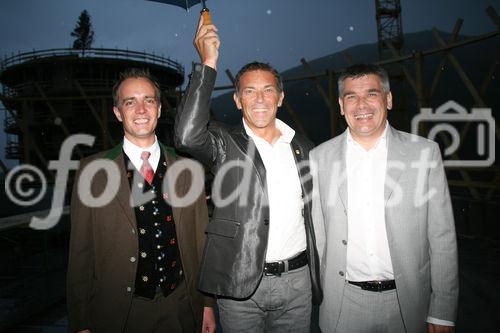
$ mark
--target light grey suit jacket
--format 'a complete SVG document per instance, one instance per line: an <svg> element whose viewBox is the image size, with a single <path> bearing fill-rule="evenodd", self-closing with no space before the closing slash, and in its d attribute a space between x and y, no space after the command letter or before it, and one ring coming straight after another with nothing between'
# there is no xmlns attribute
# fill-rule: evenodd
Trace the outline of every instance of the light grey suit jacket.
<svg viewBox="0 0 500 333"><path fill-rule="evenodd" d="M388 154L385 187L385 219L390 252L401 312L407 332L424 332L426 328L426 316L455 322L458 296L458 270L456 237L453 216L447 182L438 145L432 141L397 130L389 126L387 133ZM326 142L317 147L310 152L311 170L313 178L313 220L321 268L321 281L324 292L324 300L320 307L320 327L324 333L334 332L338 322L344 292L345 280L348 227L347 212L348 208L347 193L346 164L345 160L347 131L341 135ZM421 160L429 161L434 167L417 167ZM433 195L427 201L424 194Z"/></svg>

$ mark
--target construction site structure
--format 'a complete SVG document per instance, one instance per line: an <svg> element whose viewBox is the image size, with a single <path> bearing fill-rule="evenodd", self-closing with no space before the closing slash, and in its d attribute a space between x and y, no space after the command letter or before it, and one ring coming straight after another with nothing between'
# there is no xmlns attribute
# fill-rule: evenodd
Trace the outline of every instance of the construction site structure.
<svg viewBox="0 0 500 333"><path fill-rule="evenodd" d="M159 139L167 143L171 142L170 135L173 123L173 113L169 112L177 103L177 91L184 79L184 68L178 63L168 58L152 54L127 50L109 49L50 49L17 54L6 58L1 63L0 81L3 87L0 98L5 108L5 120L4 129L7 135L6 158L33 165L47 172L48 161L58 159L62 142L72 134L80 133L89 134L95 137L94 143L91 147L80 145L74 150L74 158L78 159L92 153L110 148L120 141L123 135L122 125L115 119L112 109L113 105L111 94L113 85L122 70L130 67L147 68L158 81L162 92L162 104L163 112L158 124Z"/></svg>
<svg viewBox="0 0 500 333"><path fill-rule="evenodd" d="M404 40L402 25L402 15L400 0L375 0L378 43L379 59L384 59L391 56L390 47L399 52L402 49Z"/></svg>

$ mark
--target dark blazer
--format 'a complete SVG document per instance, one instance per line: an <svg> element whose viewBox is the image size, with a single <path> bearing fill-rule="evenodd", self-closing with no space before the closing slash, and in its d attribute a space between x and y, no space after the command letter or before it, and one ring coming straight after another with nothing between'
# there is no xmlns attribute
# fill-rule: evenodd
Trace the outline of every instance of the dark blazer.
<svg viewBox="0 0 500 333"><path fill-rule="evenodd" d="M124 156L121 144L111 150L91 156L82 160L76 176L71 203L71 233L67 285L67 295L69 326L70 332L86 329L96 332L122 332L132 301L137 266L138 246L136 219L134 211L129 205L131 192L124 163ZM193 314L200 329L204 305L211 303L196 288L198 269L205 239L204 232L208 218L205 195L203 192L194 204L183 208L173 207L173 214L175 222L178 242L189 297L191 301ZM107 183L106 173L101 170L91 179L82 179L82 170L90 163L102 159L115 163L119 171L119 179L120 183L118 192L106 206L92 208L83 204L77 192L78 182L89 185L94 198L101 195ZM191 180L191 174L185 170L179 176L176 183L177 194L181 197L189 191ZM167 164L172 165L177 159L173 149L161 145Z"/></svg>
<svg viewBox="0 0 500 333"><path fill-rule="evenodd" d="M252 295L259 283L263 273L269 228L269 210L265 167L252 139L246 133L242 123L234 127L227 127L218 123L209 123L209 103L216 76L215 69L195 63L188 89L178 109L174 138L177 148L190 154L204 164L215 176L214 186L221 188L221 198L227 198L235 189L240 188L239 197L226 205L215 207L212 218L207 227L207 239L199 279L199 288L203 291L221 296L237 298L246 298ZM296 132L291 144L299 172L305 204L303 211L307 241L307 249L312 285L313 300L317 303L321 302L322 295L319 283L318 256L315 245L315 239L311 217L311 207L308 196L312 189L312 183L309 176L308 155L313 144ZM219 187L218 182L218 172L226 167L228 162L239 163L241 167L226 168Z"/></svg>

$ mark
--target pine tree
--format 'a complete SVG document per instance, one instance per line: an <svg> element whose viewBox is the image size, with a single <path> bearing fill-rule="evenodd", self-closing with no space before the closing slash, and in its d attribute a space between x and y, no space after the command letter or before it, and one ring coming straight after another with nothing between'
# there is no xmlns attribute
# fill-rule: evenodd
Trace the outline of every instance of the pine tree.
<svg viewBox="0 0 500 333"><path fill-rule="evenodd" d="M83 50L91 48L91 46L94 40L94 32L92 29L91 20L90 16L86 10L83 10L80 15L77 23L74 30L71 34L71 36L76 38L73 43L73 49L79 49Z"/></svg>

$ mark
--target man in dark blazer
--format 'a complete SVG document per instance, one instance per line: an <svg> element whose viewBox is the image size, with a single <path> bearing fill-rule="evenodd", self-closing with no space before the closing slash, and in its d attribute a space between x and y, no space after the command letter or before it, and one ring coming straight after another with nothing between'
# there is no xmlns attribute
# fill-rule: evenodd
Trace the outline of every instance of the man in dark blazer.
<svg viewBox="0 0 500 333"><path fill-rule="evenodd" d="M70 332L215 332L215 321L210 299L203 296L196 288L199 263L205 239L204 232L208 218L205 195L202 190L192 202L178 206L172 198L182 198L189 192L196 177L186 170L180 172L174 182L168 178L169 169L188 160L178 158L174 150L158 142L155 131L161 108L159 87L146 70L131 69L122 73L113 90L114 112L124 129L124 141L111 150L83 159L74 183L71 207L71 232L67 287L68 318Z"/></svg>
<svg viewBox="0 0 500 333"><path fill-rule="evenodd" d="M276 70L266 64L255 62L244 66L236 77L236 90L234 97L237 108L242 111L243 119L236 127L229 127L209 121L209 103L215 80L219 41L214 25L204 25L201 19L195 40L202 64L195 64L188 89L179 107L175 125L176 146L201 161L215 176L212 191L215 206L212 218L207 227L207 241L200 270L199 289L217 296L221 325L224 332L309 332L312 299L320 303L322 295L319 288L318 261L312 225L310 204L306 198L311 191L307 159L312 143L275 117L284 97L282 82Z"/></svg>

